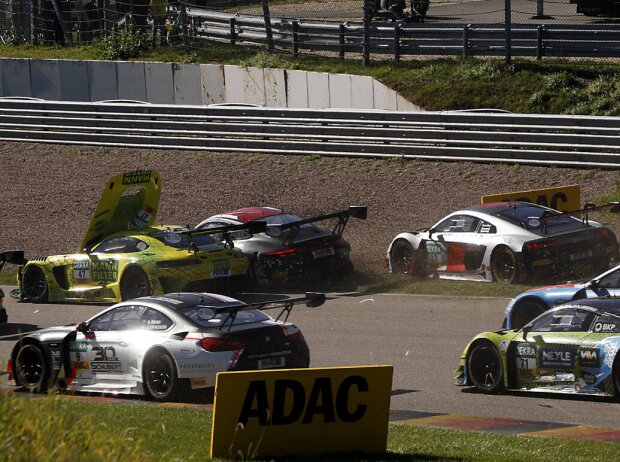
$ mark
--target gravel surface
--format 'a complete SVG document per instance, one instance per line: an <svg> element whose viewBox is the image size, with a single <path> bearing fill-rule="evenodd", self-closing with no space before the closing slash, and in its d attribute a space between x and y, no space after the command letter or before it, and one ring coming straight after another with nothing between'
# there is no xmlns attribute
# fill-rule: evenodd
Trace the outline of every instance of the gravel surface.
<svg viewBox="0 0 620 462"><path fill-rule="evenodd" d="M0 250L25 249L27 258L77 251L105 183L113 175L135 169L156 169L162 177L162 194L157 224L193 225L213 214L244 206L276 206L305 217L340 210L352 205L368 205L370 218L366 221L351 220L345 234L353 246L352 258L358 269L367 272L382 272L386 247L397 233L431 225L446 214L456 209L478 203L481 195L580 183L582 188L582 201L593 201L612 190L620 181L619 172L495 164L491 165L468 163L333 158L329 157L214 153L15 143L5 143L0 149ZM620 236L619 220L613 220L612 228Z"/></svg>

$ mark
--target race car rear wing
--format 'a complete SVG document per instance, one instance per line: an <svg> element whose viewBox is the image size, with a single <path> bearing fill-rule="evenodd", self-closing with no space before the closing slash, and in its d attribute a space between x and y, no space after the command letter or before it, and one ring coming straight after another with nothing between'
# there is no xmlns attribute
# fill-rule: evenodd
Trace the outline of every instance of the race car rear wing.
<svg viewBox="0 0 620 462"><path fill-rule="evenodd" d="M291 230L283 241L283 245L288 246L293 244L299 231L300 227L306 224L337 218L338 220L332 231L332 235L342 235L350 217L364 220L367 219L367 206L350 206L348 210L341 211L317 216L288 223L281 225L273 225L268 228L276 228L280 233L285 230Z"/></svg>
<svg viewBox="0 0 620 462"><path fill-rule="evenodd" d="M244 231L250 234L255 234L265 232L267 228L266 222L261 221L254 221L243 224L220 226L219 227L207 228L191 229L178 232L181 236L186 237L191 240L192 236L205 235L222 234L222 240L226 242L230 247L234 247L233 233L241 231ZM195 244L189 249L196 252L199 250Z"/></svg>
<svg viewBox="0 0 620 462"><path fill-rule="evenodd" d="M10 251L0 252L0 271L3 267L6 263L17 265L23 265L28 262L24 257L24 251L20 250Z"/></svg>
<svg viewBox="0 0 620 462"><path fill-rule="evenodd" d="M540 219L543 232L546 227L546 223L551 220L563 217L570 216L576 217L581 216L582 221L585 225L589 225L589 212L608 210L611 213L620 213L620 202L614 201L616 202L611 202L598 206L593 203L585 203L583 208L578 210L562 212L558 214L554 214L546 211Z"/></svg>
<svg viewBox="0 0 620 462"><path fill-rule="evenodd" d="M245 305L229 307L213 307L219 313L227 313L228 315L221 324L220 330L223 330L228 322L228 330L231 329L238 312L250 310L263 310L280 309L281 311L275 319L277 321L281 320L286 323L293 307L293 306L303 304L307 307L312 308L320 306L325 303L326 297L324 293L311 292L307 292L304 297L285 299L280 299Z"/></svg>

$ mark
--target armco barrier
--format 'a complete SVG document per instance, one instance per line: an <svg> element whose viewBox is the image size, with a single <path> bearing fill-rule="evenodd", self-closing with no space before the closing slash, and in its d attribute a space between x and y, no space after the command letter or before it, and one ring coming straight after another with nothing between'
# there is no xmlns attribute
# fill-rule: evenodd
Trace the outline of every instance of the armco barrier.
<svg viewBox="0 0 620 462"><path fill-rule="evenodd" d="M620 118L471 112L408 112L388 111L288 109L239 106L213 106L209 107L143 104L107 104L0 99L0 139L6 141L26 141L52 143L239 152L258 152L287 154L374 157L397 157L434 160L488 162L607 168L620 168Z"/></svg>

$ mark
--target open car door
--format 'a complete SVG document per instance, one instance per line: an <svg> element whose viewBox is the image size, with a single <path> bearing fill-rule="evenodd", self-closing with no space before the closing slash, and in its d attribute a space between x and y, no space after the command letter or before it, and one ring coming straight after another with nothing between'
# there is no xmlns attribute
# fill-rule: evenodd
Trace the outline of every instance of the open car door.
<svg viewBox="0 0 620 462"><path fill-rule="evenodd" d="M103 190L99 203L78 251L82 252L85 247L89 249L106 237L115 232L126 230L135 230L153 226L159 205L161 190L160 175L154 170L138 170L120 174L108 180Z"/></svg>

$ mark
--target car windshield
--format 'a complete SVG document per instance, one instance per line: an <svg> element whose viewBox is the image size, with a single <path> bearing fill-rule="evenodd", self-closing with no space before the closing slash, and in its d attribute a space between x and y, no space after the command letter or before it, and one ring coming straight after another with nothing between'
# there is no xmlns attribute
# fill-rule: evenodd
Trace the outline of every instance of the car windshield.
<svg viewBox="0 0 620 462"><path fill-rule="evenodd" d="M155 232L151 236L167 246L179 249L188 249L193 245L199 248L215 244L219 242L214 235L202 234L197 234L190 237L182 235L182 232L188 229L175 229L173 230L168 230Z"/></svg>
<svg viewBox="0 0 620 462"><path fill-rule="evenodd" d="M181 313L189 318L197 324L204 327L221 327L226 320L230 318L228 313L217 313L216 309L211 307L199 306L193 306L182 309ZM233 325L257 323L271 318L259 310L245 310L237 312ZM230 326L230 321L228 321L226 325Z"/></svg>
<svg viewBox="0 0 620 462"><path fill-rule="evenodd" d="M496 214L498 217L517 224L528 230L539 229L543 227L542 217L546 215L550 215L557 218L546 219L545 227L548 228L566 225L572 225L576 224L581 225L581 221L567 215L563 216L559 212L541 207L532 204L532 205L520 207L507 207Z"/></svg>

